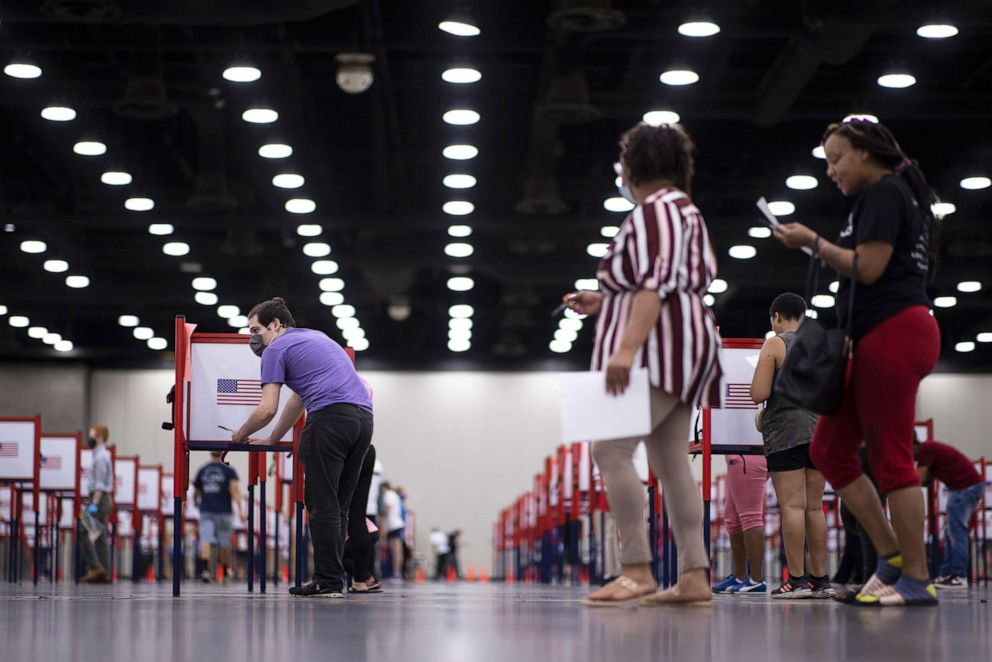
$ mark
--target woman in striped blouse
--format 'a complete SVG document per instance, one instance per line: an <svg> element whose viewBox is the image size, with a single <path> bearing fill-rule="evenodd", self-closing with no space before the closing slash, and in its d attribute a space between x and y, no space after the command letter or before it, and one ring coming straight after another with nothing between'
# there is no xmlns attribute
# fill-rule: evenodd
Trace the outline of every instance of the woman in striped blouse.
<svg viewBox="0 0 992 662"><path fill-rule="evenodd" d="M586 600L586 605L615 606L636 601L649 605L711 600L707 574L709 563L703 540L701 495L689 467L687 453L691 413L696 406L719 405L721 370L719 360L720 341L713 315L702 299L716 274L716 258L704 220L688 195L693 173L693 141L680 125L654 126L639 123L621 137L621 176L638 204L624 222L597 270L601 293L584 291L567 294L564 299L575 312L599 316L591 369L605 371L606 390L617 395L627 388L632 367L650 370L652 432L644 439L650 466L661 481L667 509L679 550L680 574L677 585L659 594L650 569L651 555L645 527L645 493L631 460L640 438L596 442L592 453L603 475L610 504L621 535L622 575Z"/></svg>

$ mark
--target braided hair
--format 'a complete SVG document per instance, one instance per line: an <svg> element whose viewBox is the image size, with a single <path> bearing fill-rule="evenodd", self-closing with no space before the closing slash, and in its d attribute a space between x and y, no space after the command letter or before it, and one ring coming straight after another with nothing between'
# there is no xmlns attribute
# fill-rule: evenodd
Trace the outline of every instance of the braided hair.
<svg viewBox="0 0 992 662"><path fill-rule="evenodd" d="M620 161L626 168L629 182L634 185L661 179L669 180L678 188L691 195L691 183L694 172L694 163L693 154L695 147L689 135L680 124L666 124L655 126L640 122L621 136L619 144L621 148Z"/></svg>
<svg viewBox="0 0 992 662"><path fill-rule="evenodd" d="M821 145L832 135L841 136L849 140L854 147L866 151L884 167L891 169L905 179L913 193L920 211L923 216L928 235L928 252L930 268L930 279L934 276L938 262L940 225L932 209L938 198L929 185L917 161L906 156L893 134L888 128L879 123L858 119L853 119L839 124L835 123L829 125L822 136Z"/></svg>

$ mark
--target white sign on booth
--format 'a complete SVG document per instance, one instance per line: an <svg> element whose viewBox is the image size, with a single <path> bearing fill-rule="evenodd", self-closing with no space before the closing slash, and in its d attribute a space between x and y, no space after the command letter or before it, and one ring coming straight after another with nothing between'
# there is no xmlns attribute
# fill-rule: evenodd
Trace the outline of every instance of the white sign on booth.
<svg viewBox="0 0 992 662"><path fill-rule="evenodd" d="M187 434L188 440L202 442L231 442L231 433L219 426L236 430L243 424L260 400L261 390L260 379L260 363L247 344L193 342L191 346L191 371L190 406ZM257 439L270 435L291 393L287 387L283 386L280 393L279 410L269 425L254 434ZM281 441L292 441L291 429Z"/></svg>
<svg viewBox="0 0 992 662"><path fill-rule="evenodd" d="M61 512L59 522L59 527L62 529L72 529L75 527L74 512L74 500L70 498L63 498L61 501Z"/></svg>
<svg viewBox="0 0 992 662"><path fill-rule="evenodd" d="M80 494L84 499L89 496L89 481L92 471L93 457L93 453L92 449L84 448L80 452Z"/></svg>
<svg viewBox="0 0 992 662"><path fill-rule="evenodd" d="M0 521L8 522L12 520L12 500L11 487L4 485L0 485Z"/></svg>
<svg viewBox="0 0 992 662"><path fill-rule="evenodd" d="M137 506L138 510L144 512L158 512L161 505L159 499L159 491L161 484L160 477L160 470L153 468L138 468L138 483Z"/></svg>
<svg viewBox="0 0 992 662"><path fill-rule="evenodd" d="M754 420L758 407L750 400L750 387L759 354L759 349L723 348L722 355L723 379L721 383L722 408L710 410L711 449L715 453L719 453L719 446L752 446L760 448L764 445L761 434L756 428Z"/></svg>
<svg viewBox="0 0 992 662"><path fill-rule="evenodd" d="M119 506L133 506L135 503L135 483L137 468L137 461L132 458L117 458L114 469L115 477L115 492L114 497L115 503Z"/></svg>
<svg viewBox="0 0 992 662"><path fill-rule="evenodd" d="M580 444L581 454L580 452L579 469L580 473L579 478L579 488L580 492L588 492L590 489L590 463L591 459L590 454L591 445L588 441Z"/></svg>
<svg viewBox="0 0 992 662"><path fill-rule="evenodd" d="M75 437L41 435L40 489L56 491L75 491L76 463L76 452L77 442Z"/></svg>
<svg viewBox="0 0 992 662"><path fill-rule="evenodd" d="M0 421L0 480L33 480L35 463L36 423L32 421Z"/></svg>
<svg viewBox="0 0 992 662"><path fill-rule="evenodd" d="M22 522L29 523L33 527L34 519L34 496L32 491L24 491L22 494ZM42 491L39 495L39 521L42 526L48 523L48 495Z"/></svg>
<svg viewBox="0 0 992 662"><path fill-rule="evenodd" d="M174 476L163 474L161 478L161 512L165 515L174 515Z"/></svg>
<svg viewBox="0 0 992 662"><path fill-rule="evenodd" d="M200 512L194 499L195 489L191 484L187 491L187 495L185 503L185 519L189 521L198 522L200 519Z"/></svg>
<svg viewBox="0 0 992 662"><path fill-rule="evenodd" d="M134 532L132 516L132 512L129 510L117 510L118 518L116 535L121 538L129 538L133 536Z"/></svg>

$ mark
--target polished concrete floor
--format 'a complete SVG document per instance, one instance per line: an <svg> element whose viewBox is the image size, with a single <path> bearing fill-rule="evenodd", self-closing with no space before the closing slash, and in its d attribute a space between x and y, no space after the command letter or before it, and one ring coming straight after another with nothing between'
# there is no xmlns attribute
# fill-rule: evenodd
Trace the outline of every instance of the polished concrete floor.
<svg viewBox="0 0 992 662"><path fill-rule="evenodd" d="M244 587L204 587L188 584L182 597L174 600L167 585L133 585L127 582L112 586L0 585L0 660L173 661L227 662L234 660L281 662L320 661L463 662L722 660L744 662L863 660L912 662L992 660L992 623L984 587L941 593L943 603L935 609L861 609L828 602L798 601L784 604L761 596L718 596L709 607L588 609L577 603L586 591L574 588L463 584L387 585L387 593L334 600L292 598L282 586L266 595L247 595Z"/></svg>

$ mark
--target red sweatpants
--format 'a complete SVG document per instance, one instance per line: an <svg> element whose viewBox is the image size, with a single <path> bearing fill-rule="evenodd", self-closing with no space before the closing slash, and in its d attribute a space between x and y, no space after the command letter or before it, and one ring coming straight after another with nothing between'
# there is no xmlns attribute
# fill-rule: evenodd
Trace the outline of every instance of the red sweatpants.
<svg viewBox="0 0 992 662"><path fill-rule="evenodd" d="M933 370L940 353L940 335L938 325L925 306L914 306L901 311L872 330L857 344L848 372L841 409L836 415L820 417L810 449L811 460L835 489L842 489L863 474L857 452L863 440L866 444L868 460L879 488L884 493L919 484L912 448L917 393L920 381Z"/></svg>

